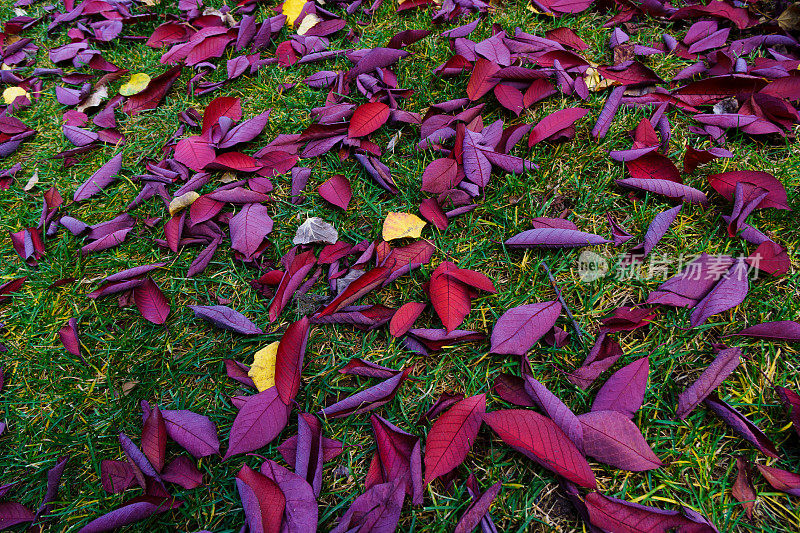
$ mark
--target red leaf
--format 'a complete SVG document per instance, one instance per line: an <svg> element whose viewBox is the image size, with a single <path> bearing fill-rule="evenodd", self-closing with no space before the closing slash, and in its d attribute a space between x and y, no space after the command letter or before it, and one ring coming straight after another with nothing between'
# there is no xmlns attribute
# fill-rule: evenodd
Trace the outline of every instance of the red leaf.
<svg viewBox="0 0 800 533"><path fill-rule="evenodd" d="M551 420L531 410L511 409L491 412L484 414L484 420L500 437L505 443L551 471L581 486L588 488L596 488L595 477L587 461L565 433Z"/></svg>
<svg viewBox="0 0 800 533"><path fill-rule="evenodd" d="M316 263L316 259L312 250L308 250L293 257L281 279L269 308L269 316L270 322L274 322L291 299L303 280Z"/></svg>
<svg viewBox="0 0 800 533"><path fill-rule="evenodd" d="M353 138L366 136L381 127L388 119L391 113L389 106L380 102L369 102L358 107L353 114L348 127L348 136Z"/></svg>
<svg viewBox="0 0 800 533"><path fill-rule="evenodd" d="M137 308L145 319L155 324L164 324L170 312L170 306L168 301L160 289L150 278L146 278L142 284L134 288L134 301Z"/></svg>
<svg viewBox="0 0 800 533"><path fill-rule="evenodd" d="M737 456L736 460L738 473L735 481L730 492L734 498L742 504L748 519L752 520L752 515L755 505L755 501L757 496L751 480L750 466L747 461Z"/></svg>
<svg viewBox="0 0 800 533"><path fill-rule="evenodd" d="M422 176L422 185L421 190L427 192L435 194L439 194L451 189L458 185L459 181L458 174L458 164L453 158L441 158L433 161L424 169Z"/></svg>
<svg viewBox="0 0 800 533"><path fill-rule="evenodd" d="M147 458L159 474L163 470L165 462L167 431L165 423L161 412L156 404L145 421L142 432L141 444L142 450Z"/></svg>
<svg viewBox="0 0 800 533"><path fill-rule="evenodd" d="M286 502L286 498L276 482L244 464L236 477L236 482L250 531L264 533L280 533Z"/></svg>
<svg viewBox="0 0 800 533"><path fill-rule="evenodd" d="M420 302L408 302L400 307L393 315L389 325L390 334L395 337L400 337L406 333L413 325L425 308L427 304Z"/></svg>
<svg viewBox="0 0 800 533"><path fill-rule="evenodd" d="M616 411L595 411L583 414L578 417L583 427L584 447L587 454L606 464L625 470L637 472L658 468L664 465L655 455L634 423L623 414Z"/></svg>
<svg viewBox="0 0 800 533"><path fill-rule="evenodd" d="M759 465L756 466L760 472L774 489L781 491L794 496L800 496L800 475L777 468Z"/></svg>
<svg viewBox="0 0 800 533"><path fill-rule="evenodd" d="M304 356L309 333L309 320L305 316L299 320L289 325L278 345L275 367L275 384L282 401L287 405L294 399L299 390Z"/></svg>
<svg viewBox="0 0 800 533"><path fill-rule="evenodd" d="M466 89L467 95L470 100L474 101L484 95L496 85L500 81L493 77L500 69L498 65L490 61L483 58L479 58L476 62Z"/></svg>
<svg viewBox="0 0 800 533"><path fill-rule="evenodd" d="M448 333L454 330L463 322L471 307L468 289L465 285L445 274L449 271L458 269L453 263L444 260L431 275L429 291L432 304Z"/></svg>
<svg viewBox="0 0 800 533"><path fill-rule="evenodd" d="M386 267L376 267L366 273L351 283L348 287L316 316L323 317L333 313L356 300L380 285L390 273L390 269Z"/></svg>
<svg viewBox="0 0 800 533"><path fill-rule="evenodd" d="M477 436L485 410L485 394L480 394L462 400L440 416L433 424L427 436L424 461L425 465L425 485L440 476L448 473L460 465L465 459Z"/></svg>
<svg viewBox="0 0 800 533"><path fill-rule="evenodd" d="M524 108L523 98L523 94L517 89L508 85L500 84L494 87L495 96L500 104L507 109L513 112L518 117Z"/></svg>
<svg viewBox="0 0 800 533"><path fill-rule="evenodd" d="M749 184L753 187L760 187L769 193L767 197L762 200L758 206L759 209L770 208L789 210L786 191L782 183L769 173L757 171L731 171L708 176L709 183L718 193L732 202L737 183Z"/></svg>
<svg viewBox="0 0 800 533"><path fill-rule="evenodd" d="M182 66L176 66L162 74L151 80L146 89L139 93L128 98L123 107L123 112L133 115L141 111L149 109L155 109L159 104L181 73Z"/></svg>
<svg viewBox="0 0 800 533"><path fill-rule="evenodd" d="M202 170L205 166L212 162L216 157L215 151L208 141L199 136L193 136L188 138L182 139L175 145L174 158L178 161L184 164L193 170L198 171Z"/></svg>
<svg viewBox="0 0 800 533"><path fill-rule="evenodd" d="M352 196L350 182L344 175L336 174L321 184L318 190L323 199L340 208L346 211Z"/></svg>

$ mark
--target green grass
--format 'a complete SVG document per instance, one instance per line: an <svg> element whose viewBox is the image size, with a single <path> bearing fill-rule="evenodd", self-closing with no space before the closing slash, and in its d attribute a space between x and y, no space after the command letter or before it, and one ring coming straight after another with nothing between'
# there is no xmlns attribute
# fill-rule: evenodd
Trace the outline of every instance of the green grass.
<svg viewBox="0 0 800 533"><path fill-rule="evenodd" d="M123 458L116 435L122 430L137 441L141 426L138 405L144 399L172 409L190 409L211 416L224 440L236 413L229 398L243 391L224 374L223 358L250 363L255 350L279 338L281 328L299 317L292 303L275 326L268 325L267 305L248 285L259 272L234 260L228 246L221 246L207 270L191 280L184 275L200 249L184 248L177 256L152 244L164 231L140 225L122 246L83 258L77 253L81 241L64 231L46 242L47 253L37 268L25 267L4 237L0 259L0 282L27 274L30 280L3 311L8 351L0 356L8 382L0 395L0 416L10 427L0 441L0 483L18 482L8 496L35 509L44 493L46 472L64 453L72 456L55 508L51 531L72 531L138 493L107 495L99 485L100 460ZM507 124L533 122L560 108L581 105L591 109L573 141L515 152L535 160L540 169L522 177L495 173L476 210L454 220L445 232L428 226L422 235L438 247L432 263L365 299L393 306L426 299L421 286L442 259L485 273L496 283L498 294L478 297L463 327L488 332L502 312L515 306L556 297L541 263L546 260L580 326L593 337L602 317L617 306L640 303L661 280L607 278L586 284L577 279L577 251L512 251L497 243L528 227L533 216L557 216L566 208L580 229L607 235L606 211L638 237L655 214L669 207L661 198L632 199L613 184L625 171L605 153L630 146L628 133L648 112L622 108L606 139L595 143L589 134L608 93L592 94L587 102L555 95L518 118L499 108L492 94L485 97L484 123L503 117ZM673 510L684 504L706 514L723 531L800 531L800 513L791 497L774 491L755 475L759 499L753 524L730 495L737 454L766 465L768 461L701 406L684 421L675 421L676 396L713 360L712 344L746 324L798 318L800 295L796 271L786 277L757 279L745 303L690 331L685 310L665 309L649 329L617 335L625 353L614 369L649 354L650 386L635 421L666 467L646 473L628 473L591 461L603 493ZM415 364L414 376L378 414L420 436L428 430L414 424L441 392L488 393L490 410L505 406L489 389L500 372L519 373L516 359L487 353L484 345L458 345L423 359L406 351L383 329L363 334L346 327L323 326L312 330L298 405L309 412L368 385L370 380L339 375L337 369L354 356L394 367ZM100 195L77 206L68 202L64 212L93 224L116 216L139 191L130 177L143 171L145 160L159 160L163 142L178 128L178 114L190 106L202 110L216 95L240 96L245 118L272 107L271 121L249 153L281 133L297 133L311 123L309 109L323 104L326 93L300 84L279 94L281 83L298 82L320 68L346 68L343 58L323 65L269 66L198 99L187 95L188 68L160 107L131 118L117 115L125 136L123 178ZM336 154L300 162L314 169L304 203L296 206L278 200L270 205L275 224L265 258L275 263L291 244L296 227L308 215L323 216L350 242L379 238L382 221L389 211L417 211L421 170L436 156L431 150L417 152L418 128L404 125L396 150L383 156L401 192L393 197L376 186L353 158L340 162ZM554 476L511 450L484 428L452 491L437 482L427 487L423 507L405 507L399 531L450 531L468 503L462 480L473 471L484 488L500 480L505 485L491 512L502 531L581 531L585 527L558 489ZM55 100L52 78L46 81L43 97L18 117L40 132L2 165L20 161L24 168L8 191L0 191L3 233L37 225L43 191L55 185L65 198L116 151L109 146L83 156L70 168L47 158L70 146L59 130L63 108ZM778 467L800 472L797 439L771 387L778 384L797 390L797 345L730 338L749 358L717 391L761 428L785 454ZM756 212L749 221L788 248L793 259L800 237L797 220L800 155L796 142L769 144L734 134L729 137L734 159L714 161L686 178L687 184L709 191L704 175L725 170L766 170L784 182L794 212ZM257 465L255 457L237 457L225 462L210 457L199 462L207 485L191 491L177 491L185 506L131 527L128 531L238 531L244 519L233 477L243 463ZM320 506L321 530L329 529L361 490L374 445L367 414L324 422L325 434L346 443L345 453L326 466ZM102 277L128 267L163 260L169 265L153 275L173 305L165 328L149 324L131 307L120 308L114 296L96 301L84 298ZM416 91L400 105L411 112L464 94L468 76L441 80L430 73L452 53L436 26L434 34L410 47L414 55L397 63L399 85ZM730 207L719 202L707 211L687 204L655 252L674 257L680 254L748 254L754 247L726 236L720 215ZM538 16L518 3L500 5L471 36L476 41L489 36L492 22L538 35L559 25L572 26L591 47L585 57L599 63L612 61L603 16L588 13L557 19ZM535 376L577 412L587 411L605 373L586 393L570 384L564 376L582 363L592 339L584 346L573 336L563 349L536 346L529 354ZM193 317L187 305L216 303L222 297L268 332L250 339L214 329ZM429 12L398 16L387 2L366 27L360 27L359 47L383 46L397 30L431 28ZM107 59L133 72L162 73L161 51L126 43L99 46ZM315 191L318 184L337 172L349 176L354 196L347 213L329 207ZM669 155L678 162L686 145L700 146L701 141L688 132L689 115L670 109L673 132ZM78 317L86 362L67 354L56 332L71 317ZM650 19L631 40L645 45L665 30L680 36L686 28ZM673 56L651 56L645 62L666 79L688 63ZM159 199L151 199L133 212L139 218L167 215ZM63 29L48 41L42 26L28 33L49 48L68 41ZM278 460L276 445L296 430L295 420L262 454ZM275 177L277 198L288 197L289 176ZM373 137L383 147L397 130L387 126ZM29 193L21 188L36 169L40 183ZM134 32L147 36L160 20L136 25ZM37 55L38 67L51 67L44 45ZM438 319L426 312L420 325L439 328ZM205 81L224 80L224 61L220 65ZM611 257L618 251L601 245L594 250ZM354 46L338 36L330 48ZM53 288L51 284L66 277L77 281ZM270 7L261 5L258 19L271 15ZM3 20L13 16L10 7L0 7ZM364 101L355 91L349 97L355 104ZM171 443L168 457L181 451ZM342 465L349 474L333 474Z"/></svg>

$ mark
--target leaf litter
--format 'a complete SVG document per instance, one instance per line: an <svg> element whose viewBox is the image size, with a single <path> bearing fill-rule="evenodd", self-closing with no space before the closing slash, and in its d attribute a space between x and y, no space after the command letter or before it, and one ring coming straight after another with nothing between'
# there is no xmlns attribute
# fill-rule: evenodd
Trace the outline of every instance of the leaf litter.
<svg viewBox="0 0 800 533"><path fill-rule="evenodd" d="M323 436L330 424L360 424L368 413L375 446L362 493L337 510L334 531L396 531L411 508L428 504L432 484L452 495L455 485L465 487L469 497L455 531L498 531L489 510L505 504L514 479L491 484L461 466L476 447L498 440L553 475L592 531L718 531L706 517L687 506L667 511L600 493L592 460L634 473L664 467L639 426L638 412L663 386L649 382L649 355L631 361L620 333L651 327L669 328L668 307L690 308L688 327L705 329L723 313L747 305L753 268L781 278L792 266L785 244L758 229L758 212L791 209L792 197L778 178L765 171L727 170L697 180L689 176L716 160L735 155L725 147L729 138L745 134L754 143L793 141L799 117L798 44L796 4L765 18L755 4L715 0L680 7L658 1L651 4L614 3L615 14L589 0L532 1L526 8L537 16L558 23L563 14L609 14L607 47L614 63L591 60L599 56L571 27L549 28L542 36L494 25L490 37L474 42L477 28L488 26L493 6L481 1L406 0L395 6L399 17L410 11L429 12L432 24L460 25L398 32L385 47L362 48L350 15L370 17L382 3L285 1L269 14L251 0L218 9L182 0L167 18L153 12L154 2L65 2L28 16L32 2L18 0L14 17L5 21L1 48L4 105L0 106L0 157L11 157L39 132L16 117L41 104L49 90L63 109L62 137L71 146L51 157L72 168L80 156L105 146L115 150L105 163L74 189L71 204L54 187L45 193L39 224L8 232L27 274L0 285L0 304L15 299L65 230L80 240L78 257L137 243L144 231L164 231L154 239L166 261L108 274L86 298L117 297L120 306L134 306L145 320L163 329L186 311L172 306L167 259L193 246L201 249L184 275L193 279L226 254L256 273L250 288L271 303L267 315L245 314L210 294L187 309L208 324L210 336L219 329L259 338L252 366L231 358L225 361L226 374L252 391L229 399L235 408L223 456L218 427L206 413L162 408L143 400L140 441L119 432L119 445L125 460L101 459L99 482L110 493L143 492L99 516L85 517L80 532L112 530L170 512L187 504L176 485L187 491L224 480L207 480L197 461L228 461L247 453L250 458L280 437L296 412L297 433L276 447L288 468L265 456L257 470L243 464L233 480L249 531L316 531L322 487L331 482L324 465L338 459L346 447L340 441ZM430 239L435 230L446 237L451 221L484 207L485 192L509 177L534 178L537 163L530 158L542 144L551 149L585 138L603 139L629 108L647 113L630 133L631 147L608 151L608 160L622 165L624 177L608 185L636 206L643 198L675 205L654 215L640 243L627 248L626 263L643 262L665 240L680 232L680 218L699 211L708 221L724 220L727 239L755 250L746 258L704 254L650 292L645 300L611 310L581 366L555 377L585 391L624 356L626 361L593 394L591 411L577 413L533 375L527 355L543 346L582 342L582 331L544 262L559 301L529 301L500 311L484 332L460 329L475 305L504 289L448 251L444 259ZM509 373L497 375L493 390L498 398L521 408L508 409L486 394L491 387L442 393L414 427L405 428L379 414L405 384L422 372L416 361L396 369L352 357L338 372L373 381L353 393L314 401L317 414L303 412L297 397L314 398L317 376L307 374L307 342L333 324L387 332L420 360L460 343L490 344L484 349L498 359L519 362L519 376ZM176 81L189 75L188 96L223 93L228 83L275 69L321 68L281 90L327 91L324 103L310 111L311 123L300 130L274 133L269 126L271 109L245 117L241 98L215 94L203 110L187 108L163 143L161 159L134 161L125 152L122 116L147 115L182 90ZM764 456L777 459L783 455L758 425L721 397L727 379L750 359L741 348L715 343L716 358L677 397L673 416L682 421L702 404ZM432 151L415 187L427 195L418 205L383 214L376 229L360 242L336 213L353 210L354 192L367 184L389 197L408 184L384 161L384 149L393 152L401 130L420 130L417 150ZM509 228L504 243L496 243L510 257L533 252L561 259L573 249L626 244L633 237L618 220L630 213L599 213L607 218L611 240L601 224L562 217L533 217L524 227ZM398 71L415 59L407 48L427 38L449 44L448 59L431 72L431 77L465 80L464 94L414 110ZM0 486L0 526L42 525L61 513L58 493L70 456L57 458L47 473L46 493L36 512L7 497L18 490L13 484ZM752 474L758 471L771 489L800 496L800 474L739 458L732 493L750 520L758 497ZM138 197L114 217L91 225L75 217L78 203L97 207L113 198L120 178L139 186ZM133 72L103 56L109 42L161 51L159 73ZM789 320L762 320L727 337L749 337L770 342L800 341L800 324ZM92 327L73 316L56 333L66 351L86 365L85 337ZM425 301L372 303L377 293L425 275ZM676 22L657 41L632 45L645 15ZM683 146L681 167L670 149L676 112L691 120L692 145ZM327 153L355 163L362 172L318 181ZM317 195L335 208L321 213L297 212L305 221L287 220L279 205L303 206L307 196ZM647 65L649 56L673 56L689 63L666 80ZM779 385L774 392L797 431L800 395ZM23 36L38 27L69 36L70 43L41 42ZM163 217L144 219L131 213L148 199L161 200ZM529 110L560 95L563 107L533 122ZM283 323L291 300L306 299L311 306L290 324ZM21 167L19 163L0 173L0 189L11 188ZM159 21L147 39L134 33L143 21ZM603 93L604 102L598 115L588 105L591 93ZM558 325L563 313L573 322L577 340ZM223 81L206 81L209 73L224 65ZM331 48L342 35L353 47ZM501 118L488 122L491 108L501 109ZM290 175L291 192L276 184ZM39 183L31 178L23 190L30 193ZM42 48L53 67L39 63ZM280 240L291 240L294 246L280 251ZM15 429L0 422L0 436Z"/></svg>

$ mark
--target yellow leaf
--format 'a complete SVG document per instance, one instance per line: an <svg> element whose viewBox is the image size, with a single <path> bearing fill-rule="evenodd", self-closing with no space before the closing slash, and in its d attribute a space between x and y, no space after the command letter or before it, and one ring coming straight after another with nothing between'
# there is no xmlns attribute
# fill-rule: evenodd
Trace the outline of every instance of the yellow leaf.
<svg viewBox="0 0 800 533"><path fill-rule="evenodd" d="M132 75L129 81L120 87L119 93L124 96L131 96L141 92L150 84L150 76L145 73L138 73L133 75Z"/></svg>
<svg viewBox="0 0 800 533"><path fill-rule="evenodd" d="M414 214L404 213L390 212L384 222L382 236L385 241L408 237L417 238L421 236L421 232L426 223Z"/></svg>
<svg viewBox="0 0 800 533"><path fill-rule="evenodd" d="M195 191L190 191L182 195L174 198L173 198L169 205L169 212L171 216L174 216L175 214L188 207L201 196Z"/></svg>
<svg viewBox="0 0 800 533"><path fill-rule="evenodd" d="M248 375L253 381L258 391L261 392L275 386L275 372L276 358L279 341L275 341L255 353L253 365L251 367Z"/></svg>
<svg viewBox="0 0 800 533"><path fill-rule="evenodd" d="M20 87L9 87L3 91L3 97L5 104L12 104L16 98L20 96L24 96L29 97L29 93L24 89Z"/></svg>
<svg viewBox="0 0 800 533"><path fill-rule="evenodd" d="M301 13L306 3L306 0L285 0L282 7L282 12L287 18L286 22L288 26L293 26L295 22Z"/></svg>

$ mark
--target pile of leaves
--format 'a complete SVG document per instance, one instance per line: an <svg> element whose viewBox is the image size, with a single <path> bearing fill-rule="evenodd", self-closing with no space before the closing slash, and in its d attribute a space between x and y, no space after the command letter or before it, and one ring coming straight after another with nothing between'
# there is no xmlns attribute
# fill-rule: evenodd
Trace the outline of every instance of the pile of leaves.
<svg viewBox="0 0 800 533"><path fill-rule="evenodd" d="M718 0L690 3L566 0L529 3L528 9L552 25L543 35L491 24L488 18L505 7L477 0L406 0L396 4L397 17L424 11L431 25L397 33L383 46L359 47L381 2L289 0L268 8L253 0L216 8L195 0L179 0L168 14L150 0L68 0L50 5L18 0L0 35L4 105L0 111L0 157L21 158L0 174L0 188L21 188L24 144L39 133L17 117L52 97L60 104L62 136L72 146L53 155L67 173L92 152L112 154L65 199L55 186L43 193L40 222L9 233L25 274L0 285L0 304L8 304L52 257L47 252L58 239L78 238L72 262L147 240L160 248L164 260L107 273L103 278L58 281L91 285L85 299L113 298L156 326L168 327L177 311L156 280L164 275L197 278L220 256L230 256L251 274L250 290L265 301L267 313L247 316L213 293L189 309L207 325L209 337L224 329L239 336L280 336L254 353L252 363L228 358L223 371L243 389L225 399L237 410L229 430L222 432L207 414L142 400L140 436L118 435L122 459L100 458L99 479L106 492L126 495L122 503L81 521L80 532L110 531L182 507L183 494L211 482L197 465L241 459L236 478L212 482L235 484L243 511L238 518L252 532L315 531L323 516L318 500L326 483L325 464L346 475L345 443L325 435L325 426L369 419L375 446L360 494L335 512L332 532L395 532L410 507L432 505L436 494L464 490L470 497L454 531L498 531L489 509L505 488L462 466L473 448L493 441L543 469L590 531L718 531L724 528L689 506L653 507L618 498L597 477L594 462L633 473L664 467L635 421L649 388L650 358L643 356L600 378L626 354L619 335L649 328L708 328L709 320L746 304L752 285L788 275L792 264L782 237L759 228L754 213L792 209L785 185L769 172L733 169L696 178L700 166L732 157L731 136L753 143L793 143L800 118L800 26L797 4ZM602 140L625 108L646 114L617 148L601 155L624 166L625 177L612 184L632 204L662 202L638 244L613 212L598 213L609 225L590 226L564 212L530 218L495 245L512 257L537 253L556 296L502 310L485 330L461 329L476 300L499 292L494 279L462 265L456 252L442 252L424 233L442 232L482 208L487 191L508 179L537 180L534 147L577 143L584 126L591 127L590 142ZM596 325L577 319L547 264L576 260L578 248L625 246L623 265L642 266L686 210L723 221L726 238L749 247L747 256L701 254L641 300L610 308ZM674 416L681 421L699 407L719 417L732 435L755 448L761 462L738 458L733 496L751 519L758 492L766 487L800 497L800 473L764 463L786 456L748 416L721 398L720 387L749 356L732 342L744 336L774 342L800 342L800 322L762 320L713 342L714 360L678 395ZM426 360L467 342L505 362L497 378L470 396L463 390L441 393L413 428L401 428L381 413L405 385L418 379ZM308 373L307 345L313 331L325 336L336 327L384 332L415 358L399 369L338 352L339 373L370 380L356 392L313 397L318 376ZM342 237L332 214L350 210L357 179L388 197L398 195L406 180L388 163L403 130L417 132L416 151L434 156L411 181L425 198L381 217L382 232L356 243ZM224 95L237 80L312 64L320 69L280 89L313 88L319 96L306 128L266 135L271 109L246 117L240 97ZM467 80L465 92L455 99L418 103L397 72L416 43L435 39L446 42L451 55L429 76ZM204 109L184 108L177 128L158 140L160 157L125 161L122 151L128 140L117 119L136 117L141 123L182 90L193 97L211 94ZM571 343L586 347L586 360L562 378L584 392L602 378L587 412L574 412L533 370L528 356L546 346L559 348ZM61 479L74 465L66 455L48 471L46 495L35 512L23 503L24 481L0 485L0 529L26 523L40 528L66 514L57 505ZM590 46L560 18L585 12L604 17L614 63L598 64ZM114 43L160 50L163 70L150 76L103 57ZM91 224L79 219L78 208L108 202L121 178L136 185L139 194L111 218ZM64 350L85 364L85 328L75 316L57 330ZM424 271L421 301L375 303L375 293L387 294ZM785 418L800 433L800 397L793 389L775 385L774 396L786 407ZM665 80L646 64L650 56L671 56L691 63ZM297 220L276 206L303 206L307 195L318 195L330 209ZM669 23L673 31L646 45L629 42L643 24ZM670 112L687 116L692 142L675 152ZM354 165L312 188L313 176L331 158ZM538 105L560 99L562 107L534 122L526 119ZM290 248L275 248L277 228L292 227ZM70 40L65 45L26 37L38 31ZM597 117L585 105L596 92L605 99ZM180 254L192 254L189 268L179 272L171 263ZM690 308L688 324L681 322L670 308ZM154 200L162 215L146 216L141 208ZM478 26L491 27L491 37L473 41ZM138 34L146 23L157 24L150 36ZM23 190L37 186L33 171ZM0 422L0 436L15 429Z"/></svg>

